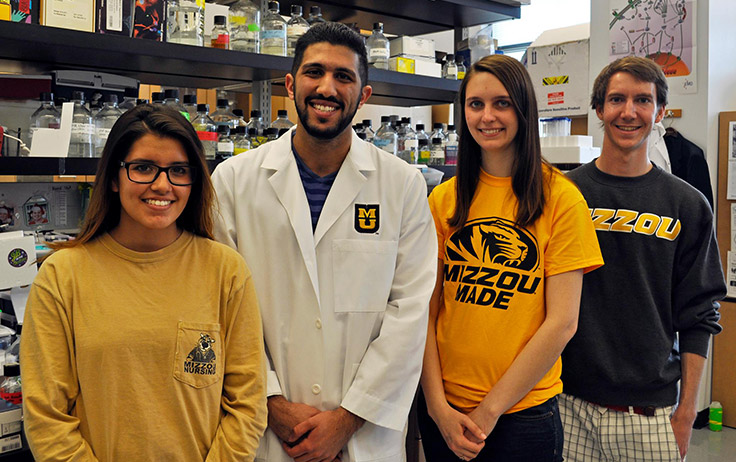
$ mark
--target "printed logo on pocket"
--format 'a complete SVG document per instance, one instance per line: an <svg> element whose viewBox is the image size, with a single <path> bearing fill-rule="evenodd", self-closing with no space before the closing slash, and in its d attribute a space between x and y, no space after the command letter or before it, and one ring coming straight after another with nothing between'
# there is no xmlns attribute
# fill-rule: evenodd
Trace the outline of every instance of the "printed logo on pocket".
<svg viewBox="0 0 736 462"><path fill-rule="evenodd" d="M355 211L354 226L356 231L360 233L375 233L378 231L380 223L379 204L355 204Z"/></svg>
<svg viewBox="0 0 736 462"><path fill-rule="evenodd" d="M205 333L200 333L200 338L195 346L190 352L184 362L184 372L199 375L216 375L216 356L212 346L216 341Z"/></svg>

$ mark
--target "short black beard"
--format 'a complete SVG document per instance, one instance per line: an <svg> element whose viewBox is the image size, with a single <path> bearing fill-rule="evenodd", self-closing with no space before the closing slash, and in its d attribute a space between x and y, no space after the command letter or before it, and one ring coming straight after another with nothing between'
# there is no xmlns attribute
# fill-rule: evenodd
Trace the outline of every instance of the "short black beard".
<svg viewBox="0 0 736 462"><path fill-rule="evenodd" d="M351 126L354 117L358 109L357 102L351 113L346 113L337 126L329 129L321 130L309 125L307 120L308 114L306 107L302 110L297 102L295 105L298 116L302 126L309 135L317 139L324 140L332 140L344 132L347 128ZM345 111L345 105L338 101L333 97L325 98L318 96L305 98L304 105L308 106L311 99L322 99L340 104L342 110Z"/></svg>

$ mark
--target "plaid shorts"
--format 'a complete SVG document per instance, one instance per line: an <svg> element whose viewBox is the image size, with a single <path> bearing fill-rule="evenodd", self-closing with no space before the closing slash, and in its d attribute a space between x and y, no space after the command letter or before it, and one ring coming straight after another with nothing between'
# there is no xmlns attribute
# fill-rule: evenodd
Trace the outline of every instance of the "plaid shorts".
<svg viewBox="0 0 736 462"><path fill-rule="evenodd" d="M614 411L607 408L570 395L560 394L559 405L564 432L564 449L563 454L566 461L580 462L603 461L665 461L680 462L679 450L670 421L673 406L655 408L654 416L650 417L629 412Z"/></svg>

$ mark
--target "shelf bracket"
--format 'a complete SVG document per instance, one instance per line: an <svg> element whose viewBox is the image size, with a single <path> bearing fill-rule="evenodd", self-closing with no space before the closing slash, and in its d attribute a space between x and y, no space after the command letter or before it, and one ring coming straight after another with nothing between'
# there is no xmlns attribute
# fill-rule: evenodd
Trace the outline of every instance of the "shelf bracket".
<svg viewBox="0 0 736 462"><path fill-rule="evenodd" d="M269 124L272 119L271 116L271 97L272 93L270 81L252 81L252 95L253 105L252 109L261 110L262 120Z"/></svg>

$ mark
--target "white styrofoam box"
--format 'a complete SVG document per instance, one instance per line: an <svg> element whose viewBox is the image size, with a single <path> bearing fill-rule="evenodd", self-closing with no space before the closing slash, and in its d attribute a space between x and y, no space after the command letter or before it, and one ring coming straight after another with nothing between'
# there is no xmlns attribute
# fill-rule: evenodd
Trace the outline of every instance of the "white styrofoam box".
<svg viewBox="0 0 736 462"><path fill-rule="evenodd" d="M526 53L526 66L532 80L537 98L540 117L588 115L589 87L589 24L544 31L529 47Z"/></svg>
<svg viewBox="0 0 736 462"><path fill-rule="evenodd" d="M589 162L596 158L600 155L600 147L566 146L542 146L542 156L549 162L553 164L568 164L577 163L581 164Z"/></svg>
<svg viewBox="0 0 736 462"><path fill-rule="evenodd" d="M435 58L435 44L434 40L423 38L405 36L401 36L389 41L390 49L390 56L409 55L413 55L420 56L434 60Z"/></svg>
<svg viewBox="0 0 736 462"><path fill-rule="evenodd" d="M540 144L542 148L547 147L582 147L589 148L593 147L593 137L591 136L571 135L573 136L556 136L540 137Z"/></svg>
<svg viewBox="0 0 736 462"><path fill-rule="evenodd" d="M12 232L0 233L0 290L27 285L31 284L37 272L35 248L35 241L33 236L24 236L22 231L14 231Z"/></svg>

